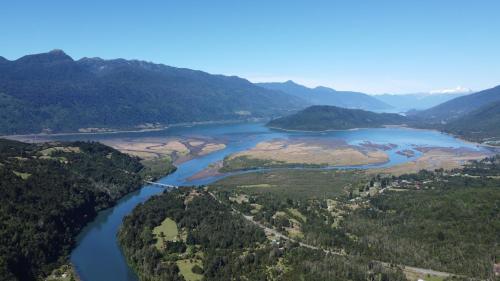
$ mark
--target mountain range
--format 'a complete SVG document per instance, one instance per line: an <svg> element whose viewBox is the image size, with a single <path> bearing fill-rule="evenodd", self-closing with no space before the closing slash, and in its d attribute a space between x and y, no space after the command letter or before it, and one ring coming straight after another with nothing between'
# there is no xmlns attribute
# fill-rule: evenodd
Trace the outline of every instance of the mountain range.
<svg viewBox="0 0 500 281"><path fill-rule="evenodd" d="M392 108L392 106L374 97L360 92L344 91L337 91L333 89L321 86L313 88L309 88L289 80L285 82L280 82L258 83L256 84L262 87L273 90L277 90L303 99L314 105L330 105L347 108L356 108L368 110L379 111L387 110Z"/></svg>
<svg viewBox="0 0 500 281"><path fill-rule="evenodd" d="M82 128L131 128L148 124L167 124L187 122L229 120L276 116L306 107L308 103L296 97L257 86L244 79L233 76L214 75L204 72L141 61L120 59L108 60L97 58L83 58L76 61L59 49L47 53L28 55L12 61L0 58L0 134L35 133L44 130L52 132L75 131Z"/></svg>

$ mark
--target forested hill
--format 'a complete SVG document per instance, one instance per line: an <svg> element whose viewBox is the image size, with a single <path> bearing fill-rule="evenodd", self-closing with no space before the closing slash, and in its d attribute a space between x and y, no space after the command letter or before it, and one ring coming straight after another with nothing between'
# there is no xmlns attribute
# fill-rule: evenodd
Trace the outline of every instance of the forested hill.
<svg viewBox="0 0 500 281"><path fill-rule="evenodd" d="M307 103L296 97L280 92L259 87L246 80L233 76L212 75L204 72L173 67L141 61L120 59L108 60L97 58L84 58L76 61L59 49L47 53L28 55L13 61L0 59L0 134L36 133L45 129L54 132L76 131L81 128L130 128L159 123L163 125L183 122L246 119L254 117L267 117L302 108Z"/></svg>
<svg viewBox="0 0 500 281"><path fill-rule="evenodd" d="M406 122L406 117L397 114L383 113L377 113L356 109L348 109L332 106L311 106L297 113L270 121L267 125L269 127L291 130L312 131L341 130L357 128L381 127L384 125L398 125Z"/></svg>
<svg viewBox="0 0 500 281"><path fill-rule="evenodd" d="M481 108L443 125L440 125L443 131L454 134L473 141L490 143L498 145L500 142L500 101L481 107Z"/></svg>
<svg viewBox="0 0 500 281"><path fill-rule="evenodd" d="M330 88L324 87L309 88L291 81L281 83L277 82L265 83L258 83L257 85L268 89L281 91L288 94L298 97L305 100L314 105L330 105L348 108L355 108L369 110L384 110L391 109L392 106L372 96L360 92L344 91L338 91Z"/></svg>
<svg viewBox="0 0 500 281"><path fill-rule="evenodd" d="M117 199L141 186L142 178L139 173L144 169L138 159L130 157L102 144L81 142L63 143L30 144L0 139L0 280L38 280L64 261L75 241L76 236L85 224L93 219L99 210L113 205Z"/></svg>

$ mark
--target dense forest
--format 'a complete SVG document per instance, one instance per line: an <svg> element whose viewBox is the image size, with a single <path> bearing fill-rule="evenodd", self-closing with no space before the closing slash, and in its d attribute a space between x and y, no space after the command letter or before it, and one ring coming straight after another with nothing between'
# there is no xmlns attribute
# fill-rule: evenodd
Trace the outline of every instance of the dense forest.
<svg viewBox="0 0 500 281"><path fill-rule="evenodd" d="M113 205L117 199L141 186L144 168L139 159L128 156L102 144L85 142L29 144L10 140L0 140L0 259L0 280L35 280L50 273L52 269L65 262L70 250L75 242L75 237L86 223L92 220L99 210Z"/></svg>
<svg viewBox="0 0 500 281"><path fill-rule="evenodd" d="M119 234L119 239L129 262L135 269L141 280L307 280L407 280L398 268L388 268L359 257L346 257L326 255L323 251L303 248L296 243L284 241L270 241L263 230L232 211L229 206L218 201L207 192L198 188L181 188L152 198L142 205L138 206L125 220ZM156 229L166 222L172 220L172 224L157 235ZM169 235L173 227L177 235Z"/></svg>
<svg viewBox="0 0 500 281"><path fill-rule="evenodd" d="M59 49L47 53L28 55L13 61L0 60L0 134L37 133L43 131L59 132L75 131L81 128L134 128L138 126L165 125L176 123L206 121L235 120L275 116L303 108L307 102L281 92L261 88L244 79L233 76L212 75L201 71L171 67L142 61L120 59L112 60L105 60L98 58L84 58L76 61Z"/></svg>
<svg viewBox="0 0 500 281"><path fill-rule="evenodd" d="M386 113L377 113L356 109L349 109L332 106L311 106L297 113L270 121L267 125L268 127L290 130L312 131L343 130L357 128L363 128L382 127L385 125L399 125L406 122L406 118L398 114Z"/></svg>
<svg viewBox="0 0 500 281"><path fill-rule="evenodd" d="M422 171L417 174L404 175L397 179L398 182L405 182L405 186L399 187L400 191L389 192L372 198L368 207L352 213L343 225L346 231L360 237L352 250L358 253L387 261L398 261L410 265L432 268L483 279L493 279L493 263L500 263L500 156L472 162L462 169L457 169L449 172L440 170L432 172Z"/></svg>

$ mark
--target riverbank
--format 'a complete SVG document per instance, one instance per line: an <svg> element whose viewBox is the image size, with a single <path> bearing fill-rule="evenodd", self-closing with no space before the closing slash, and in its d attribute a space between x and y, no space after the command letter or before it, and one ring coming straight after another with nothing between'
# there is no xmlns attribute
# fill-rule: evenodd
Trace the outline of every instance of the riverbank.
<svg viewBox="0 0 500 281"><path fill-rule="evenodd" d="M192 122L176 123L163 126L157 128L139 129L109 129L105 128L106 130L99 132L72 132L50 133L17 134L13 135L0 135L0 138L29 142L42 142L50 140L51 137L68 136L88 136L109 135L125 133L136 133L138 134L148 132L163 131L171 128L187 126L207 125L218 124L254 123L261 122L268 119L263 118L261 119L255 118L248 120L234 120L212 121Z"/></svg>

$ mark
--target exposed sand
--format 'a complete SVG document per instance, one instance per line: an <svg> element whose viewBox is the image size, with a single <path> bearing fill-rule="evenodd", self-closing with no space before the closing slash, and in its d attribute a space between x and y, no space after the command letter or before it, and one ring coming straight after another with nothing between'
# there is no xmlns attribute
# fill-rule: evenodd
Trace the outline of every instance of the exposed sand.
<svg viewBox="0 0 500 281"><path fill-rule="evenodd" d="M420 151L424 154L417 159L412 161L387 168L369 170L369 173L384 173L396 175L399 175L407 173L414 173L424 169L429 170L441 169L449 170L462 167L466 163L471 160L479 160L484 158L490 156L490 153L482 151L477 151L465 148L453 148L431 147L420 147L415 149Z"/></svg>
<svg viewBox="0 0 500 281"><path fill-rule="evenodd" d="M221 150L226 148L226 145L222 143L206 143L198 154L199 155L205 155L216 151Z"/></svg>
<svg viewBox="0 0 500 281"><path fill-rule="evenodd" d="M151 159L168 156L173 159L177 164L191 159L196 156L205 155L221 149L226 148L225 144L217 142L213 140L193 139L150 137L145 138L121 138L102 140L103 143L121 151L122 152L139 157L143 159Z"/></svg>
<svg viewBox="0 0 500 281"><path fill-rule="evenodd" d="M189 181L201 179L214 176L222 175L223 174L218 171L222 168L222 161L218 161L201 171L193 175L186 180L190 180Z"/></svg>
<svg viewBox="0 0 500 281"><path fill-rule="evenodd" d="M381 163L388 161L389 159L387 154L381 150L369 149L361 147L335 143L336 144L329 144L322 142L316 142L313 140L302 139L293 141L287 140L278 140L266 141L259 143L253 148L230 156L230 159L235 157L244 156L255 159L279 161L291 164L312 164L338 166L349 165L359 165Z"/></svg>

